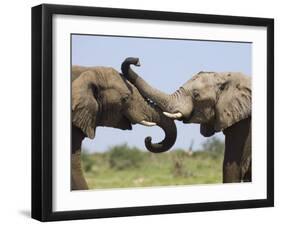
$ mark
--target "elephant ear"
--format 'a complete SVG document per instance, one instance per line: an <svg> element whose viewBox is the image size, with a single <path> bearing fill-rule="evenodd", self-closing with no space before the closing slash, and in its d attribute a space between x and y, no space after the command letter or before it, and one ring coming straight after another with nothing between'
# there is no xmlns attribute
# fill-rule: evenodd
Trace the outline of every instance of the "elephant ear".
<svg viewBox="0 0 281 226"><path fill-rule="evenodd" d="M214 124L202 123L200 125L200 132L204 137L208 137L212 136L215 132Z"/></svg>
<svg viewBox="0 0 281 226"><path fill-rule="evenodd" d="M92 139L95 137L96 119L98 111L98 104L95 98L93 90L94 90L96 78L96 74L92 71L86 71L77 78L72 82L72 123L76 126L81 129L86 136Z"/></svg>
<svg viewBox="0 0 281 226"><path fill-rule="evenodd" d="M221 79L218 85L218 100L216 105L215 114L216 119L215 120L215 131L220 131L225 129L238 122L251 116L251 82L250 78L245 76L240 73L226 73L220 75Z"/></svg>

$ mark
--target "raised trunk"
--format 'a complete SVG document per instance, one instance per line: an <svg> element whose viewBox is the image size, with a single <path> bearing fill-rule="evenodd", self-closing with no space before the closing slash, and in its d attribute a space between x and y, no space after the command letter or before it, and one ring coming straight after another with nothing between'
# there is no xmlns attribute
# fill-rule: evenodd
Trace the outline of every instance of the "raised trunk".
<svg viewBox="0 0 281 226"><path fill-rule="evenodd" d="M139 62L138 58L127 58L122 64L121 69L123 74L139 91L142 95L150 99L160 107L166 116L173 119L177 119L184 120L184 123L188 121L192 113L193 107L192 99L189 93L186 92L182 87L175 92L173 94L169 95L151 86L133 71L130 67L131 64L139 66Z"/></svg>
<svg viewBox="0 0 281 226"><path fill-rule="evenodd" d="M133 84L134 84L141 94L146 97L150 99L158 105L162 110L167 111L171 106L172 101L171 100L171 95L169 95L159 90L154 88L151 86L144 80L135 73L130 67L131 63L132 64L136 66L139 66L139 62L138 58L127 58L122 64L121 69L124 76Z"/></svg>

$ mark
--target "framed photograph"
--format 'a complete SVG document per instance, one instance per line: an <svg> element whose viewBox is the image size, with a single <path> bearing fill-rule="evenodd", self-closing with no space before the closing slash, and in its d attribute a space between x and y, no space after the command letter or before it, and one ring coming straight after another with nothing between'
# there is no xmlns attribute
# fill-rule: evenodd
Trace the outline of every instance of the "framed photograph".
<svg viewBox="0 0 281 226"><path fill-rule="evenodd" d="M140 10L42 4L32 8L32 217L41 221L47 221L127 216L265 207L274 206L274 34L274 19Z"/></svg>

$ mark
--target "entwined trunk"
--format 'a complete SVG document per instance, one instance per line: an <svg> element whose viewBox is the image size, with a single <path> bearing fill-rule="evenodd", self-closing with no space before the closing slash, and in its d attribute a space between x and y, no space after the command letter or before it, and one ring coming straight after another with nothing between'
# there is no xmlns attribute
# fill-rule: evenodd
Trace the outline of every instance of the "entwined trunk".
<svg viewBox="0 0 281 226"><path fill-rule="evenodd" d="M134 84L139 91L143 96L147 97L157 104L162 110L165 110L171 107L172 99L172 95L169 95L151 86L143 79L134 72L130 67L131 64L134 64L134 59L136 58L127 58L123 63L121 67L122 72L125 77L133 84Z"/></svg>
<svg viewBox="0 0 281 226"><path fill-rule="evenodd" d="M143 79L139 76L132 70L130 66L131 64L136 65L136 62L138 62L138 58L127 58L122 64L121 69L123 74L130 82L134 84L141 94L151 100L155 103L165 112L171 113L175 113L179 112L180 113L187 116L191 114L193 108L192 103L191 96L182 88L178 89L177 91L170 95L163 92L151 86ZM181 118L174 115L173 114L172 118ZM184 102L189 104L183 104Z"/></svg>
<svg viewBox="0 0 281 226"><path fill-rule="evenodd" d="M153 107L151 106L153 114L152 115L152 121L156 123L160 128L162 128L165 134L165 137L161 142L157 143L152 143L152 138L150 137L146 137L145 142L146 148L150 151L156 153L160 153L169 150L174 144L176 140L177 136L177 129L174 121L163 114L161 109L159 107L155 106Z"/></svg>

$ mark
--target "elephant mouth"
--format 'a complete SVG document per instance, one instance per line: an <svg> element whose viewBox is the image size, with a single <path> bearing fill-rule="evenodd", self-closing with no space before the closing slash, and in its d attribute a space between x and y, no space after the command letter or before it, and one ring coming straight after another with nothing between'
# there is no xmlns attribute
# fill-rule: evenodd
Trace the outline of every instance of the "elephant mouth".
<svg viewBox="0 0 281 226"><path fill-rule="evenodd" d="M194 110L193 110L188 117L182 117L182 118L183 123L187 124L185 123L190 123L191 120L194 115Z"/></svg>
<svg viewBox="0 0 281 226"><path fill-rule="evenodd" d="M145 118L141 119L142 118L137 118L137 119L132 117L131 115L125 114L124 113L123 118L126 120L129 127L132 128L131 124L133 125L137 124L142 125L148 127L156 126L158 124L155 122L146 120ZM146 103L151 107L154 109L156 108L156 104L149 99L147 98L145 98Z"/></svg>
<svg viewBox="0 0 281 226"><path fill-rule="evenodd" d="M123 116L119 122L117 126L119 128L123 130L132 130L132 124L130 120L125 116L123 114Z"/></svg>
<svg viewBox="0 0 281 226"><path fill-rule="evenodd" d="M133 125L138 124L148 127L156 126L157 124L155 122L144 120L136 121L132 121L125 117L124 116L122 120L124 127L123 125L123 129L127 129L131 130L132 128L132 123Z"/></svg>

